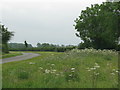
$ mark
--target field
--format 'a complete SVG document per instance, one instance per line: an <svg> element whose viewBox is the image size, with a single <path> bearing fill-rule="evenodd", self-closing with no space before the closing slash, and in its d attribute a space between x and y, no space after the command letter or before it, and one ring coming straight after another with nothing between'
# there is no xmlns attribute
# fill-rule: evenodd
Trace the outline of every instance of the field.
<svg viewBox="0 0 120 90"><path fill-rule="evenodd" d="M35 53L40 53L40 56L27 60L21 61L11 62L3 64L2 66L3 84L2 82L3 88L117 88L118 86L118 55L116 51L104 50L100 50L90 49L80 50L74 49L74 50L66 52L60 53L62 52L32 52Z"/></svg>
<svg viewBox="0 0 120 90"><path fill-rule="evenodd" d="M2 58L7 58L16 56L21 55L23 54L20 52L9 52L9 54L2 54Z"/></svg>

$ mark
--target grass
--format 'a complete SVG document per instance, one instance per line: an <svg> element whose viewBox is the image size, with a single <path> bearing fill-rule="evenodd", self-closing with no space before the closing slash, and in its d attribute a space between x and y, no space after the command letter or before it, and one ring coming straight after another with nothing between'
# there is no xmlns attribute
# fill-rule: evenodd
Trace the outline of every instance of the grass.
<svg viewBox="0 0 120 90"><path fill-rule="evenodd" d="M3 58L8 58L21 55L23 54L20 52L10 52L7 54L2 54L2 58L5 59Z"/></svg>
<svg viewBox="0 0 120 90"><path fill-rule="evenodd" d="M62 53L54 52L34 52L36 53L40 53L40 56L32 58L32 59L21 61L12 62L6 63L2 65L3 83L2 82L3 88L117 88L118 86L118 65L117 52L110 51L104 50L105 51L90 49L86 49L84 50L73 50L69 52Z"/></svg>

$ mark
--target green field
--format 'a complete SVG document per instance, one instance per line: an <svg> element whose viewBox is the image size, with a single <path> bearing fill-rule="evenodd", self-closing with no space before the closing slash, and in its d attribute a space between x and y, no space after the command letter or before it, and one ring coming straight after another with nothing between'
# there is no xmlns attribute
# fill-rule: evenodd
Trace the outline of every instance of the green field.
<svg viewBox="0 0 120 90"><path fill-rule="evenodd" d="M67 52L60 53L56 52L32 52L35 53L40 53L40 56L27 60L21 61L11 62L3 64L2 66L3 84L2 82L3 88L117 88L118 86L118 56L117 52L108 50L100 50L90 49L80 50L74 49L74 50Z"/></svg>
<svg viewBox="0 0 120 90"><path fill-rule="evenodd" d="M22 55L22 53L20 52L10 52L7 54L3 54L2 52L2 58L7 58L17 56Z"/></svg>

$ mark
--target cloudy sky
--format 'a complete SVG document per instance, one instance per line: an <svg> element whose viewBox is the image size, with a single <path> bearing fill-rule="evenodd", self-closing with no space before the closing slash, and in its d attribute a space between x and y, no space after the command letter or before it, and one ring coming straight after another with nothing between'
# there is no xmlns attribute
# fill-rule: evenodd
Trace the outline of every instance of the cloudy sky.
<svg viewBox="0 0 120 90"><path fill-rule="evenodd" d="M8 26L9 31L13 31L16 33L14 33L15 35L10 42L18 42L23 43L26 39L28 43L30 43L35 46L38 42L41 43L45 43L62 44L67 45L71 44L72 45L76 45L80 43L80 38L76 37L75 34L75 30L73 26L74 22L74 21L80 14L81 10L85 9L85 8L90 6L92 4L101 3L107 0L2 0L2 3L0 3L0 20L7 28Z"/></svg>

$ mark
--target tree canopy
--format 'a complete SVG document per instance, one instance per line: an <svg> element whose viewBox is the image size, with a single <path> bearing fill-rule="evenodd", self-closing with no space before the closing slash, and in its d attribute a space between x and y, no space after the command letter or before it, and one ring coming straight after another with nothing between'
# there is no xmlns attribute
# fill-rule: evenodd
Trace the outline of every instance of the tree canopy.
<svg viewBox="0 0 120 90"><path fill-rule="evenodd" d="M96 4L95 5L91 5L91 7L87 7L86 10L82 10L81 14L77 19L76 17L75 24L75 29L76 29L78 33L76 33L77 36L81 38L84 42L85 43L81 43L86 47L92 47L98 49L113 49L117 47L115 46L117 46L119 42L120 32L120 2L116 3L118 2L105 2L100 5Z"/></svg>
<svg viewBox="0 0 120 90"><path fill-rule="evenodd" d="M6 43L10 40L12 36L14 36L13 32L8 31L8 28L4 28L6 27L4 25L0 25L0 34L1 34L0 38L2 41L2 43Z"/></svg>
<svg viewBox="0 0 120 90"><path fill-rule="evenodd" d="M10 40L12 36L14 36L13 32L8 31L8 28L5 28L5 26L0 24L0 40L2 41L1 45L2 43L2 50L4 53L8 53L8 45L7 44L9 40Z"/></svg>

